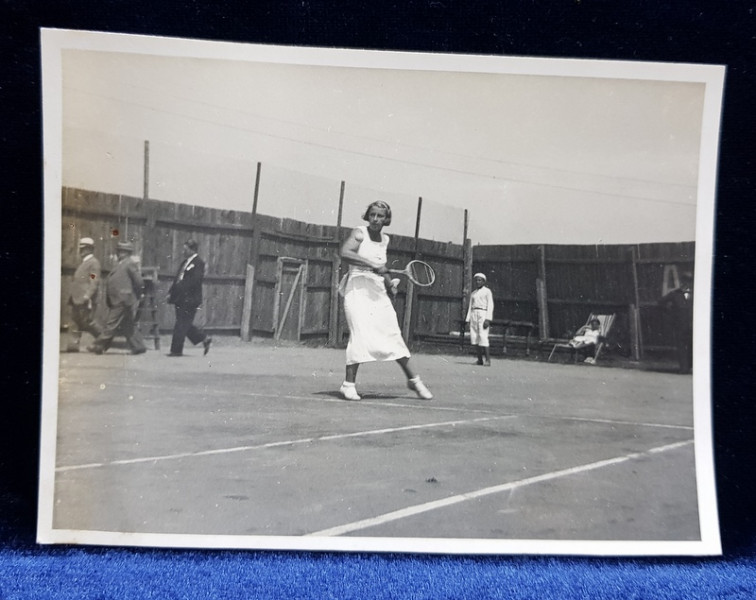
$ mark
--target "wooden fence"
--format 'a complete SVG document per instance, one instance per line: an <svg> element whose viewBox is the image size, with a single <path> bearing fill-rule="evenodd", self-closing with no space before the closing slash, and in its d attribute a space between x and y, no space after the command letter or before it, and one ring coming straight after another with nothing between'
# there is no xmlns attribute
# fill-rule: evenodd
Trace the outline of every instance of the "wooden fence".
<svg viewBox="0 0 756 600"><path fill-rule="evenodd" d="M349 229L268 216L63 188L62 323L69 321L67 299L70 279L78 262L77 243L82 236L92 237L105 273L110 267L116 241L133 240L144 267L157 267L158 321L163 332L173 329L173 309L165 303L168 289L181 260L183 242L195 238L206 262L205 301L197 319L209 331L234 333L245 339L261 336L343 345L348 331L336 288L343 271L337 252ZM401 267L414 257L428 261L437 272L436 284L429 288L410 288L403 283L396 304L399 321L408 342L460 330L473 270L485 272L496 301L496 318L532 322L542 343L567 337L595 311L617 313L613 334L617 348L638 359L645 351L666 350L672 346L673 332L657 304L665 279L676 271L693 270L694 243L590 246L560 245L465 246L393 235L388 260Z"/></svg>
<svg viewBox="0 0 756 600"><path fill-rule="evenodd" d="M584 323L591 312L614 313L618 315L611 333L615 346L630 357L639 358L647 352L671 350L674 335L670 324L658 302L665 288L672 285L676 274L686 271L693 272L695 248L694 242L679 243L581 246L569 245L476 246L473 251L473 268L486 274L495 299L496 315L500 317L537 323L540 338L544 341L567 338Z"/></svg>
<svg viewBox="0 0 756 600"><path fill-rule="evenodd" d="M66 302L71 276L78 262L77 243L82 236L92 237L97 245L95 251L106 273L113 264L111 256L119 240L133 241L143 267L158 267L158 318L161 331L171 331L174 319L173 309L165 303L168 289L181 260L183 243L190 238L197 240L206 265L204 295L205 301L197 319L208 331L236 333L246 339L256 336L277 337L342 345L347 332L343 311L335 289L344 270L338 256L338 250L349 229L246 213L64 188L62 192L63 228L62 268L63 282L62 323L68 323L69 308ZM388 259L401 267L415 256L431 262L437 273L437 283L429 289L415 288L410 294L406 284L402 284L396 303L398 317L408 340L427 333L452 330L462 311L463 246L403 236L393 236Z"/></svg>

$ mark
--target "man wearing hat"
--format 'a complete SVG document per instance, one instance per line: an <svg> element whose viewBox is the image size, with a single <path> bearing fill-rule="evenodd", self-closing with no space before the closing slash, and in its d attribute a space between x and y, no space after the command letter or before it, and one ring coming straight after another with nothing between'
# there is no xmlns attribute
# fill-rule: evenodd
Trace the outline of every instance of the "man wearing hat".
<svg viewBox="0 0 756 600"><path fill-rule="evenodd" d="M79 253L81 261L75 272L72 280L69 301L73 326L67 347L67 352L79 352L79 348L82 332L86 331L96 338L100 333L100 329L94 320L97 304L97 295L101 274L101 266L94 254L94 240L89 237L83 237L79 242Z"/></svg>
<svg viewBox="0 0 756 600"><path fill-rule="evenodd" d="M101 354L109 348L116 333L120 331L126 338L127 344L132 354L140 354L146 352L146 347L135 319L140 298L143 294L144 283L139 270L137 262L132 259L134 248L133 244L128 242L119 242L116 251L118 262L108 276L106 282L106 300L108 311L104 328L100 334L87 350L96 354Z"/></svg>
<svg viewBox="0 0 756 600"><path fill-rule="evenodd" d="M470 327L470 336L471 344L476 347L478 365L491 366L489 335L491 322L493 319L494 303L491 290L486 285L487 279L485 274L478 272L473 277L475 288L471 293L466 320Z"/></svg>

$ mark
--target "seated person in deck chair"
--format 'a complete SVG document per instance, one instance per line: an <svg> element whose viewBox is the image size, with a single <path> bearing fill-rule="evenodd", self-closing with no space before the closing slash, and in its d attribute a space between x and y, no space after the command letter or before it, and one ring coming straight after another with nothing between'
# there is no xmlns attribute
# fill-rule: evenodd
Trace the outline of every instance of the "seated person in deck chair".
<svg viewBox="0 0 756 600"><path fill-rule="evenodd" d="M568 345L576 350L583 358L584 362L592 365L595 361L595 351L599 341L601 323L599 319L594 317L589 324L582 326L568 343Z"/></svg>

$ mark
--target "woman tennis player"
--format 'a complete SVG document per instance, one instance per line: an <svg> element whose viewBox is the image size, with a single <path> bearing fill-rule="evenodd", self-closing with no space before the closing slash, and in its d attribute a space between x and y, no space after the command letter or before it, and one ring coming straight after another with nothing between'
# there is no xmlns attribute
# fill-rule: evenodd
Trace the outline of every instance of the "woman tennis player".
<svg viewBox="0 0 756 600"><path fill-rule="evenodd" d="M396 314L389 294L395 293L386 265L389 236L381 231L391 223L391 210L387 202L377 201L369 204L362 218L369 224L354 228L341 248L341 258L349 264L349 270L342 284L345 310L350 336L346 352L346 377L339 391L346 400L360 400L355 383L359 364L366 362L396 360L407 377L407 386L423 399L432 399L432 394L410 367L410 353L401 335Z"/></svg>

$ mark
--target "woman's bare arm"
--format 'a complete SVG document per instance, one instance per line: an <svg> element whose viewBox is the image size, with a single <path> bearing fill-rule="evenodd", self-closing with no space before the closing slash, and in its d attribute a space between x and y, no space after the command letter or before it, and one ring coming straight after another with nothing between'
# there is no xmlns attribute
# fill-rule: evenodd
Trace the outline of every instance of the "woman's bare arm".
<svg viewBox="0 0 756 600"><path fill-rule="evenodd" d="M367 267L379 273L386 273L387 271L385 264L377 263L359 255L358 250L360 245L364 239L363 230L356 228L351 231L349 236L341 246L340 255L343 260L348 263Z"/></svg>

